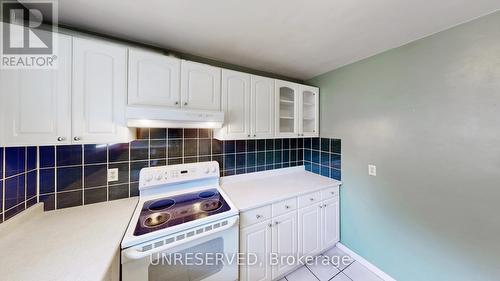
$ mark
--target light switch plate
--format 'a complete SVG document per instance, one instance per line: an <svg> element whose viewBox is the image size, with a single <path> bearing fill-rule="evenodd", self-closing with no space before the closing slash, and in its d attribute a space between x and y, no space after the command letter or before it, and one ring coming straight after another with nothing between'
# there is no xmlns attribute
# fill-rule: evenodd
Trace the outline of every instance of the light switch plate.
<svg viewBox="0 0 500 281"><path fill-rule="evenodd" d="M108 169L108 182L114 182L119 180L119 177L118 168L114 168L112 169Z"/></svg>
<svg viewBox="0 0 500 281"><path fill-rule="evenodd" d="M368 174L371 176L376 176L376 166L374 165L368 165Z"/></svg>

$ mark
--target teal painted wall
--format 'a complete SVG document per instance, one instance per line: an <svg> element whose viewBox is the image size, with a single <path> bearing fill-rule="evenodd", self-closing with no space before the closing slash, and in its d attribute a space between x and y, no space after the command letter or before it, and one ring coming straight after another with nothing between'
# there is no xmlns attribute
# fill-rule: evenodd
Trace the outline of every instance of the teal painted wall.
<svg viewBox="0 0 500 281"><path fill-rule="evenodd" d="M342 139L343 186L341 196L341 242L398 280L416 281L421 280L500 280L500 12L487 16L314 78L308 82L321 88L321 136ZM367 176L367 164L377 164L377 177Z"/></svg>

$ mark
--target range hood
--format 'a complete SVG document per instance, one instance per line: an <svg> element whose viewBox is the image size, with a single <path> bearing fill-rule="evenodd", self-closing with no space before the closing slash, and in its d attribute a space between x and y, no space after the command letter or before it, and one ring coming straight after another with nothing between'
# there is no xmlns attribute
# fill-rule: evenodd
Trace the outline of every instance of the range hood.
<svg viewBox="0 0 500 281"><path fill-rule="evenodd" d="M162 107L146 106L128 106L126 111L127 121L127 126L134 128L221 128L224 121L224 113L222 112L195 110L167 109Z"/></svg>

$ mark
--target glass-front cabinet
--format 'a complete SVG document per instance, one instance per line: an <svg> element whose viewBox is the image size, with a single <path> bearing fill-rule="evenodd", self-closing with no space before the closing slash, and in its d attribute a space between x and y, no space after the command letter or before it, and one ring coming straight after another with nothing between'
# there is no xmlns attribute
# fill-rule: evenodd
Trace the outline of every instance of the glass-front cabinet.
<svg viewBox="0 0 500 281"><path fill-rule="evenodd" d="M299 101L299 132L300 136L309 137L315 137L319 136L319 88L302 85L300 86Z"/></svg>
<svg viewBox="0 0 500 281"><path fill-rule="evenodd" d="M276 80L276 137L319 137L319 88L298 84L291 82Z"/></svg>
<svg viewBox="0 0 500 281"><path fill-rule="evenodd" d="M276 80L276 127L276 137L296 137L299 135L298 130L298 115L299 89L299 85L291 82Z"/></svg>
<svg viewBox="0 0 500 281"><path fill-rule="evenodd" d="M319 137L319 88L295 83L226 70L222 70L222 107L225 113L224 127L214 130L214 138L221 140L248 139L285 138Z"/></svg>

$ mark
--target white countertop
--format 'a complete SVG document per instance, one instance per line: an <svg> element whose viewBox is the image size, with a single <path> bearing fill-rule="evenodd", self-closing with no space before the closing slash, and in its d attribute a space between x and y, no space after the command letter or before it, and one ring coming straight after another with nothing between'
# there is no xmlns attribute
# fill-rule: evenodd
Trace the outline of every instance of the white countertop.
<svg viewBox="0 0 500 281"><path fill-rule="evenodd" d="M120 250L120 243L127 227L137 202L137 198L129 198L120 200L58 210L47 212L43 212L42 204L38 204L8 221L0 225L0 279L6 281L25 281L34 280L38 281L79 280L101 280L107 277L115 259Z"/></svg>
<svg viewBox="0 0 500 281"><path fill-rule="evenodd" d="M244 211L266 205L292 197L316 191L328 187L341 185L340 181L335 180L306 171L302 165L298 167L289 168L225 177L221 178L221 187L240 211Z"/></svg>

